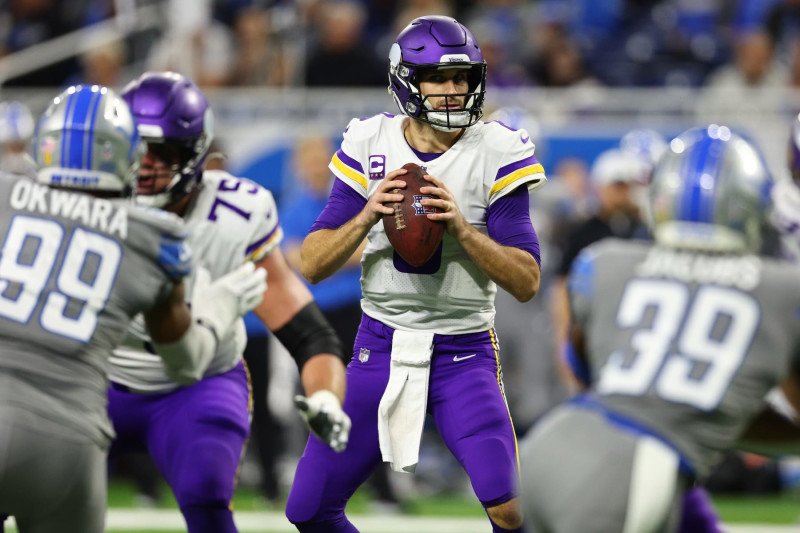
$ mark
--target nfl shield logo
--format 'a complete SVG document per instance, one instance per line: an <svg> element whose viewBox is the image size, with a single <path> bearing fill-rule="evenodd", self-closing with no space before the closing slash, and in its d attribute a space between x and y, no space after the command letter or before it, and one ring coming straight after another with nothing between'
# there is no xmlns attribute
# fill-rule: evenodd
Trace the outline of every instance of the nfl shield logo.
<svg viewBox="0 0 800 533"><path fill-rule="evenodd" d="M359 351L359 355L358 358L361 363L366 363L369 359L370 354L370 350L362 347Z"/></svg>

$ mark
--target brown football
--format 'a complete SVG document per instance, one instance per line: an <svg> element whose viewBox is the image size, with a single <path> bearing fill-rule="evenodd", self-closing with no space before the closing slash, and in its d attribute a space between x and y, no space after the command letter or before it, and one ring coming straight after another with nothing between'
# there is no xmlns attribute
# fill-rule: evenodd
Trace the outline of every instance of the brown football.
<svg viewBox="0 0 800 533"><path fill-rule="evenodd" d="M385 230L390 242L399 255L408 263L416 268L423 265L430 259L441 243L445 228L445 224L440 221L433 221L427 218L426 214L441 212L438 208L421 205L419 201L423 198L435 198L431 195L424 195L420 193L420 187L432 185L422 178L427 173L419 166L413 163L408 163L402 167L409 172L395 179L407 182L406 188L393 190L404 196L403 201L390 204L394 211L393 215L384 215L383 220Z"/></svg>

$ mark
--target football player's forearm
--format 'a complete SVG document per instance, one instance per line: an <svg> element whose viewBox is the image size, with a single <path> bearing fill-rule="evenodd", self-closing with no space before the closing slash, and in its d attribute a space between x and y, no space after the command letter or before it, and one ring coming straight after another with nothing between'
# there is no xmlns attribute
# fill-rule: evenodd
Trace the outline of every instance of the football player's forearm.
<svg viewBox="0 0 800 533"><path fill-rule="evenodd" d="M489 237L481 233L471 226L460 233L457 239L470 257L494 282L521 302L526 302L535 296L539 289L540 271L535 259L527 252L517 248L501 245Z"/></svg>
<svg viewBox="0 0 800 533"><path fill-rule="evenodd" d="M353 254L364 239L370 227L361 223L359 217L355 217L342 226L336 229L323 229L311 233L305 238L301 250L301 273L310 283L315 284L331 276L342 267Z"/></svg>
<svg viewBox="0 0 800 533"><path fill-rule="evenodd" d="M332 392L336 395L340 402L344 402L345 388L345 367L340 358L332 354L320 354L310 359L303 367L301 374L301 382L306 396L310 396L320 390L328 390Z"/></svg>

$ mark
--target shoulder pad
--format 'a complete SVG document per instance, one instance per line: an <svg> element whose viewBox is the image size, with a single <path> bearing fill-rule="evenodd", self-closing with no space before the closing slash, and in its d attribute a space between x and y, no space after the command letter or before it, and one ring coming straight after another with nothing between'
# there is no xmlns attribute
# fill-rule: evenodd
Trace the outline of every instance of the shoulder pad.
<svg viewBox="0 0 800 533"><path fill-rule="evenodd" d="M126 204L125 206L128 211L131 218L153 227L163 234L171 235L181 239L188 231L182 218L170 212L157 208L138 205L132 203Z"/></svg>
<svg viewBox="0 0 800 533"><path fill-rule="evenodd" d="M395 119L395 115L388 113L382 113L365 118L355 118L351 120L344 132L344 136L353 141L359 141L371 137L376 134L382 125L387 121Z"/></svg>
<svg viewBox="0 0 800 533"><path fill-rule="evenodd" d="M493 121L485 123L478 123L483 125L483 132L486 148L500 152L508 152L509 146L513 147L517 144L519 149L534 149L535 147L528 133L525 129L520 129L516 130L505 125L497 121Z"/></svg>

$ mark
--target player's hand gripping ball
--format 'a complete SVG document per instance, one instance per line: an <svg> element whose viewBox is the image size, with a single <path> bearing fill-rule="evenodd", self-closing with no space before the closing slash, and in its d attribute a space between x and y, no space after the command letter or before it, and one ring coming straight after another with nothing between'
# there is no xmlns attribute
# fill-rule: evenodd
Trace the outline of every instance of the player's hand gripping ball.
<svg viewBox="0 0 800 533"><path fill-rule="evenodd" d="M441 243L445 228L445 224L440 221L435 221L428 219L427 214L441 212L438 208L430 206L423 206L419 201L424 198L436 198L432 195L425 195L420 192L420 187L433 185L422 178L426 173L421 167L413 163L408 163L402 167L409 172L395 179L406 181L407 186L402 189L396 189L391 192L403 194L403 201L389 204L394 209L394 213L383 217L384 228L390 242L399 255L408 263L416 268L425 264L433 255Z"/></svg>

